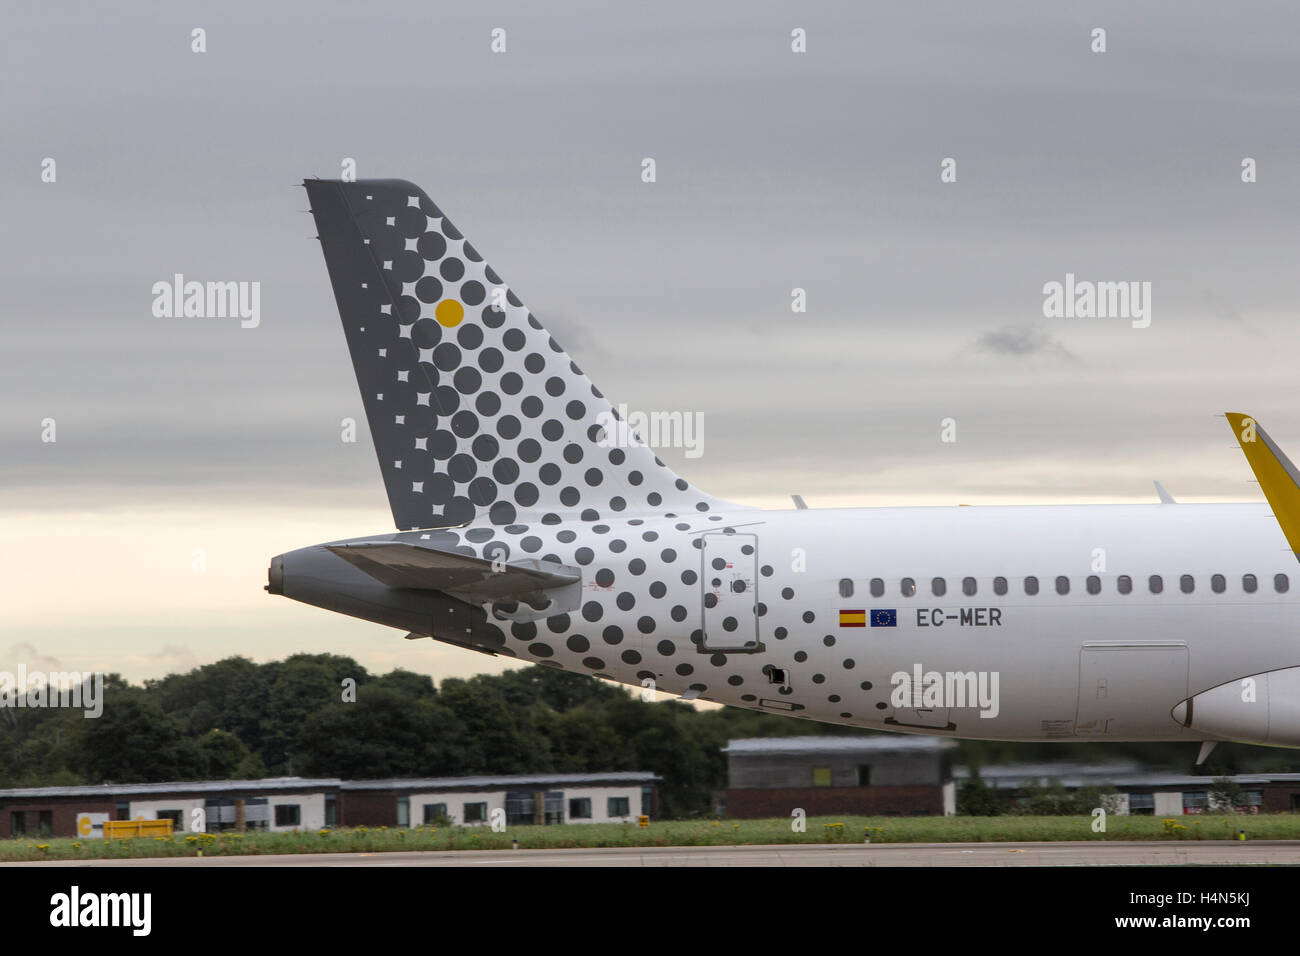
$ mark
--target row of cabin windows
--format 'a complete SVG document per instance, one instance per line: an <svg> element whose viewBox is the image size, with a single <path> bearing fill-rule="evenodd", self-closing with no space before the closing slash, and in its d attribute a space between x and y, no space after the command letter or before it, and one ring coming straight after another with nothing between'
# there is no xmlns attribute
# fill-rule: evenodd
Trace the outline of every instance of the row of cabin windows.
<svg viewBox="0 0 1300 956"><path fill-rule="evenodd" d="M1119 594L1130 594L1134 589L1133 579L1128 575L1118 575L1114 581ZM914 578L905 577L900 580L900 592L903 597L913 597L918 593ZM1257 576L1247 573L1242 576L1241 587L1244 593L1256 593L1259 585ZM1221 574L1213 574L1210 579L1210 589L1218 595L1227 590L1227 578ZM1095 595L1102 591L1102 581L1098 575L1088 575L1085 580L1085 588L1088 594ZM1181 593L1190 594L1196 589L1193 575L1183 573L1177 581ZM1146 580L1150 593L1159 594L1166 589L1162 575L1150 575ZM1023 579L1024 594L1032 596L1040 592L1040 582L1036 576L1028 576ZM935 596L944 596L947 592L947 583L944 577L935 577L930 580L931 593ZM1286 593L1290 588L1287 574L1279 573L1273 576L1273 586L1276 593ZM1006 595L1009 589L1008 578L999 576L991 579L994 595ZM960 584L962 595L973 596L978 592L975 577L963 577ZM876 598L884 596L886 588L882 578L872 578L869 583L870 595ZM1054 578L1054 587L1057 594L1065 595L1070 593L1070 579L1064 575ZM844 578L839 581L840 597L849 598L855 593L852 579Z"/></svg>

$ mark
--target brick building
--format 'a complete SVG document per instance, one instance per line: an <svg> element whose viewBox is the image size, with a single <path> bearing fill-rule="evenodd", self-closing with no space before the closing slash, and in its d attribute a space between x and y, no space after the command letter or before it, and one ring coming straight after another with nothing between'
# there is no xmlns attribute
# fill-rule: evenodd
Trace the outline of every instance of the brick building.
<svg viewBox="0 0 1300 956"><path fill-rule="evenodd" d="M102 825L106 820L172 819L176 831L266 830L271 831L311 830L337 826L416 826L434 822L481 826L499 819L510 825L633 821L640 815L657 815L657 776L649 773L622 772L601 774L567 774L346 781L290 777L255 780L46 787L0 790L0 839L17 836L102 837Z"/></svg>
<svg viewBox="0 0 1300 956"><path fill-rule="evenodd" d="M867 736L756 738L729 741L724 751L728 762L728 787L715 801L718 812L737 818L788 817L796 807L811 815L952 815L955 811L955 790L951 770L952 741L942 738L890 734Z"/></svg>

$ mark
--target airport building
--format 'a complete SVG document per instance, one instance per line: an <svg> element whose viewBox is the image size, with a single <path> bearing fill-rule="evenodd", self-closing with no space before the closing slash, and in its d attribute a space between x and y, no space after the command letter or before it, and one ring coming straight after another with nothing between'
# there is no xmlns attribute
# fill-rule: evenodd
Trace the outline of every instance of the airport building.
<svg viewBox="0 0 1300 956"><path fill-rule="evenodd" d="M0 790L0 839L17 836L102 837L104 821L172 819L175 831L265 830L284 831L363 826L411 827L429 824L488 825L496 813L509 825L569 823L634 822L639 815L656 816L658 776L650 773L621 772L617 773L463 777L350 781L288 777L255 780L46 787Z"/></svg>
<svg viewBox="0 0 1300 956"><path fill-rule="evenodd" d="M1026 786L1043 787L1058 783L1068 792L1087 787L1116 791L1108 812L1166 817L1212 812L1210 793L1219 778L1201 775L1190 775L1173 770L1153 769L1135 760L1100 764L1076 763L1012 764L979 768L979 775L985 784L994 789L1009 807L1027 800ZM1229 778L1240 790L1235 810L1249 813L1300 812L1300 773L1239 773ZM971 778L972 770L960 766L953 770L958 785Z"/></svg>
<svg viewBox="0 0 1300 956"><path fill-rule="evenodd" d="M724 750L728 765L728 788L714 798L716 812L735 818L788 817L795 808L803 809L807 815L847 814L868 815L953 815L956 811L956 792L951 767L952 741L942 738L891 734L871 736L813 736L730 740Z"/></svg>

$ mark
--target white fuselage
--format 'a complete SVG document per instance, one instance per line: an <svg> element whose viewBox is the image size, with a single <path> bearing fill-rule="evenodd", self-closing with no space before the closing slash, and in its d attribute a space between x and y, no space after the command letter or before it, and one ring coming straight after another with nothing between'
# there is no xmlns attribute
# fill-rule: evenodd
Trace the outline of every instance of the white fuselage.
<svg viewBox="0 0 1300 956"><path fill-rule="evenodd" d="M1266 504L907 508L733 512L720 516L526 528L472 546L487 557L504 541L514 558L545 555L583 569L581 608L532 623L505 625L507 654L720 703L857 726L975 738L1157 740L1198 739L1170 715L1179 701L1230 680L1300 664L1296 593L1275 590L1275 576L1300 572ZM921 686L904 693L899 674L922 676ZM1038 578L1038 594L1026 594L1025 578ZM1253 594L1242 589L1247 573L1259 583ZM1132 580L1130 594L1117 589L1121 574ZM1222 594L1211 589L1213 575L1225 578ZM1150 590L1152 574L1164 581L1160 594ZM1006 594L995 594L995 578L1006 578ZM1068 579L1068 593L1058 593L1057 577ZM974 578L974 594L962 590L966 578ZM393 536L419 543L418 532Z"/></svg>

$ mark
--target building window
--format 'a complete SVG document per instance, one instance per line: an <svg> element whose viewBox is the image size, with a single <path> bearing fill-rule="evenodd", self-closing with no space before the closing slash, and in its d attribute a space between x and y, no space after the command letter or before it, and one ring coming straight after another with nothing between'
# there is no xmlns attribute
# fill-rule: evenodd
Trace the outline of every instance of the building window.
<svg viewBox="0 0 1300 956"><path fill-rule="evenodd" d="M1101 582L1099 577L1095 575L1089 575L1086 579L1086 591L1091 595L1096 595L1100 593L1101 589Z"/></svg>
<svg viewBox="0 0 1300 956"><path fill-rule="evenodd" d="M1036 576L1027 576L1024 580L1024 590L1026 595L1032 596L1039 594L1039 582Z"/></svg>
<svg viewBox="0 0 1300 956"><path fill-rule="evenodd" d="M274 808L275 826L280 827L297 827L301 825L301 807L297 804L277 804Z"/></svg>
<svg viewBox="0 0 1300 956"><path fill-rule="evenodd" d="M435 824L448 819L447 803L429 803L423 805L423 824Z"/></svg>
<svg viewBox="0 0 1300 956"><path fill-rule="evenodd" d="M26 834L26 815L24 811L11 811L10 832L11 836L19 836Z"/></svg>
<svg viewBox="0 0 1300 956"><path fill-rule="evenodd" d="M115 816L115 820L130 820L130 806L129 802L123 801L116 803Z"/></svg>
<svg viewBox="0 0 1300 956"><path fill-rule="evenodd" d="M1068 595L1070 588L1069 578L1065 576L1057 576L1055 580L1055 589L1058 594L1063 595Z"/></svg>
<svg viewBox="0 0 1300 956"><path fill-rule="evenodd" d="M619 817L626 817L630 815L630 801L628 797L609 797L607 807L607 816L612 818Z"/></svg>
<svg viewBox="0 0 1300 956"><path fill-rule="evenodd" d="M1155 802L1153 793L1131 793L1129 796L1129 813L1135 815L1154 815Z"/></svg>
<svg viewBox="0 0 1300 956"><path fill-rule="evenodd" d="M828 765L827 767L812 767L812 785L816 787L829 787L832 783L832 773L831 769Z"/></svg>
<svg viewBox="0 0 1300 956"><path fill-rule="evenodd" d="M1161 594L1163 590L1163 581L1161 575L1151 575L1149 578L1149 589L1152 594Z"/></svg>
<svg viewBox="0 0 1300 956"><path fill-rule="evenodd" d="M325 799L325 827L334 827L337 822L337 799L335 794L326 794Z"/></svg>
<svg viewBox="0 0 1300 956"><path fill-rule="evenodd" d="M1226 579L1224 575L1220 574L1214 574L1211 578L1211 588L1214 593L1223 593L1226 589Z"/></svg>
<svg viewBox="0 0 1300 956"><path fill-rule="evenodd" d="M879 578L872 578L870 582L870 592L873 597L882 597L885 591L885 585L883 579Z"/></svg>
<svg viewBox="0 0 1300 956"><path fill-rule="evenodd" d="M857 785L861 787L870 786L871 769L870 765L863 764L857 766Z"/></svg>
<svg viewBox="0 0 1300 956"><path fill-rule="evenodd" d="M1263 790L1243 790L1236 802L1236 807L1247 809L1248 812L1258 812L1262 808L1263 800Z"/></svg>
<svg viewBox="0 0 1300 956"><path fill-rule="evenodd" d="M1208 795L1207 791L1189 791L1182 794L1183 813L1202 813L1208 807Z"/></svg>
<svg viewBox="0 0 1300 956"><path fill-rule="evenodd" d="M37 828L39 836L48 837L52 835L53 827L53 810L40 810L38 813L38 823Z"/></svg>
<svg viewBox="0 0 1300 956"><path fill-rule="evenodd" d="M183 810L178 809L158 810L156 816L158 820L169 819L173 822L173 832L180 832L182 829Z"/></svg>
<svg viewBox="0 0 1300 956"><path fill-rule="evenodd" d="M1248 573L1243 575L1242 583L1243 590L1247 593L1255 593L1258 586L1256 576Z"/></svg>
<svg viewBox="0 0 1300 956"><path fill-rule="evenodd" d="M463 822L467 824L472 823L481 823L486 821L487 817L487 806L486 802L474 802L463 804Z"/></svg>
<svg viewBox="0 0 1300 956"><path fill-rule="evenodd" d="M1007 594L1008 589L1007 578L1000 576L993 578L993 588L995 594L1001 596Z"/></svg>
<svg viewBox="0 0 1300 956"><path fill-rule="evenodd" d="M1131 577L1127 575L1119 575L1117 578L1117 589L1120 594L1130 594L1133 586Z"/></svg>
<svg viewBox="0 0 1300 956"><path fill-rule="evenodd" d="M975 595L977 591L977 583L975 577L964 577L962 581L962 591L964 595L969 596Z"/></svg>
<svg viewBox="0 0 1300 956"><path fill-rule="evenodd" d="M944 596L946 592L946 582L944 578L940 577L933 578L931 583L932 589L932 594L936 596Z"/></svg>
<svg viewBox="0 0 1300 956"><path fill-rule="evenodd" d="M397 798L396 815L396 825L402 827L410 827L410 800L409 795L404 795Z"/></svg>
<svg viewBox="0 0 1300 956"><path fill-rule="evenodd" d="M839 595L843 598L851 598L854 593L854 586L853 581L849 578L842 578L839 582Z"/></svg>
<svg viewBox="0 0 1300 956"><path fill-rule="evenodd" d="M1180 576L1180 589L1182 593L1189 594L1193 593L1194 589L1194 579L1192 575L1188 574L1184 574Z"/></svg>
<svg viewBox="0 0 1300 956"><path fill-rule="evenodd" d="M907 597L913 597L916 593L916 585L914 579L906 577L901 579L900 584L900 588L902 596Z"/></svg>
<svg viewBox="0 0 1300 956"><path fill-rule="evenodd" d="M1289 583L1288 576L1283 573L1279 573L1274 576L1274 588L1277 593L1286 593L1289 588Z"/></svg>
<svg viewBox="0 0 1300 956"><path fill-rule="evenodd" d="M592 802L590 798L571 798L569 801L569 812L568 814L570 819L590 819L592 815Z"/></svg>

